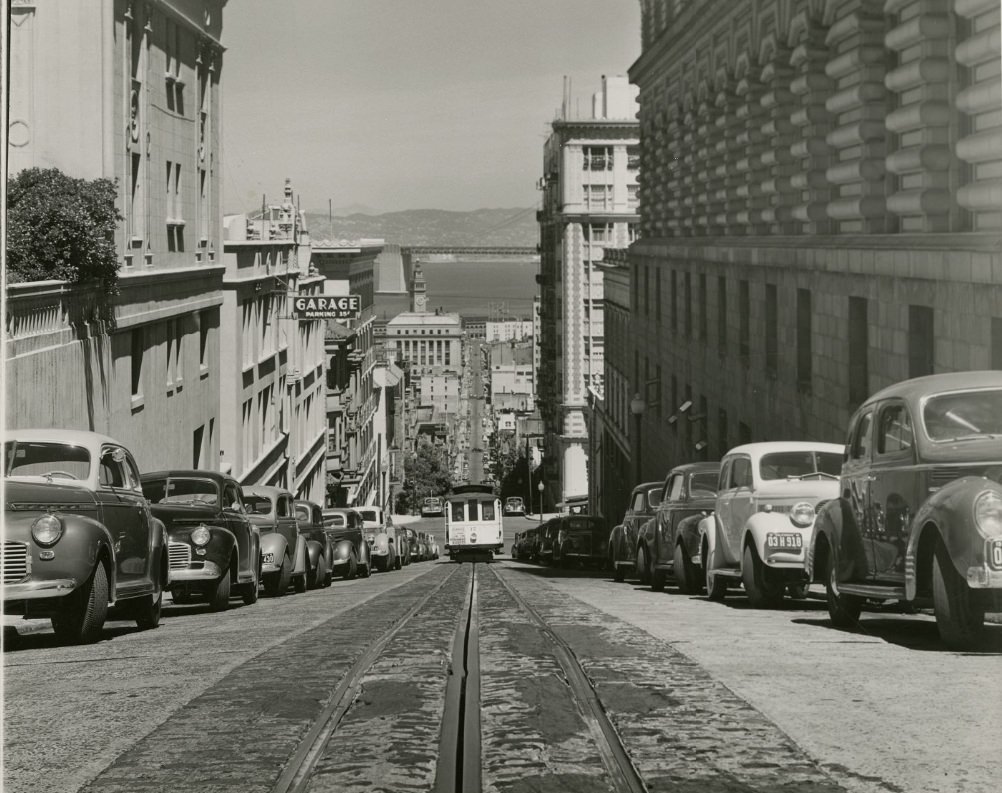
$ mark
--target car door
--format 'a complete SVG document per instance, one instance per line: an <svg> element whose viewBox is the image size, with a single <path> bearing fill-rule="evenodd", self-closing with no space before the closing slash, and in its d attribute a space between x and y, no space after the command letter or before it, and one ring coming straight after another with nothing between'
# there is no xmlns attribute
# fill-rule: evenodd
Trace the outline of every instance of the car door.
<svg viewBox="0 0 1002 793"><path fill-rule="evenodd" d="M240 573L251 573L255 568L256 560L252 558L251 538L252 534L249 522L244 512L239 488L234 482L224 482L222 490L222 509L226 526L235 535L238 552L238 569Z"/></svg>
<svg viewBox="0 0 1002 793"><path fill-rule="evenodd" d="M840 571L853 570L852 578L872 578L875 568L872 543L873 519L869 494L871 481L870 470L874 408L870 407L857 415L851 424L840 480L841 497L843 506L842 532L839 543Z"/></svg>
<svg viewBox="0 0 1002 793"><path fill-rule="evenodd" d="M670 475L663 492L662 500L658 508L658 519L656 545L656 558L658 562L670 562L673 558L673 551L675 524L678 512L677 507L682 495L684 480L684 475L680 473Z"/></svg>
<svg viewBox="0 0 1002 793"><path fill-rule="evenodd" d="M115 552L117 594L128 594L149 584L150 547L152 526L148 503L142 492L136 467L123 447L106 444L102 446L99 464L99 492L105 524L111 534Z"/></svg>
<svg viewBox="0 0 1002 793"><path fill-rule="evenodd" d="M904 583L904 560L912 518L922 502L921 479L916 469L913 423L907 405L901 400L891 400L880 404L877 414L870 471L869 496L874 525L871 537L873 578L885 583Z"/></svg>
<svg viewBox="0 0 1002 793"><path fill-rule="evenodd" d="M723 560L729 563L736 563L739 557L741 537L745 523L753 508L753 485L752 460L746 455L736 455L731 462L725 509L721 522L721 535L718 539L723 547Z"/></svg>

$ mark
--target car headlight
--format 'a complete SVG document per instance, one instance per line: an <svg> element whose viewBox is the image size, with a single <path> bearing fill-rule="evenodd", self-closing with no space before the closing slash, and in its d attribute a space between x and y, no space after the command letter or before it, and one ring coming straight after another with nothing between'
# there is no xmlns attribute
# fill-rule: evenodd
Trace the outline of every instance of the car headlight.
<svg viewBox="0 0 1002 793"><path fill-rule="evenodd" d="M31 527L31 533L33 538L38 545L46 547L53 545L61 538L63 531L63 527L60 519L55 516L50 514L46 514L41 516L34 521Z"/></svg>
<svg viewBox="0 0 1002 793"><path fill-rule="evenodd" d="M203 546L207 544L211 538L211 534L208 528L204 525L200 525L196 529L192 531L191 538L192 542L197 546Z"/></svg>
<svg viewBox="0 0 1002 793"><path fill-rule="evenodd" d="M796 526L803 528L811 525L815 518L815 511L813 505L808 502L799 502L792 507L790 514L790 521Z"/></svg>
<svg viewBox="0 0 1002 793"><path fill-rule="evenodd" d="M995 491L989 490L979 494L974 503L973 510L975 523L979 531L988 537L1002 536L1002 495Z"/></svg>

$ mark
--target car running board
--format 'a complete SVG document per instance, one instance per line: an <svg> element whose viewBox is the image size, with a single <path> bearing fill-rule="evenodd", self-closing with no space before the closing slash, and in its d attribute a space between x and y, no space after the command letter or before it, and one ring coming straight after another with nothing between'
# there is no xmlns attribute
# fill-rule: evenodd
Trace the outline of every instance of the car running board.
<svg viewBox="0 0 1002 793"><path fill-rule="evenodd" d="M838 593L868 598L882 600L893 599L900 600L905 598L905 589L902 587L884 586L867 584L847 583L838 585Z"/></svg>
<svg viewBox="0 0 1002 793"><path fill-rule="evenodd" d="M714 575L718 575L724 577L739 579L741 578L741 570L730 568L721 568L719 569L715 569L711 571Z"/></svg>

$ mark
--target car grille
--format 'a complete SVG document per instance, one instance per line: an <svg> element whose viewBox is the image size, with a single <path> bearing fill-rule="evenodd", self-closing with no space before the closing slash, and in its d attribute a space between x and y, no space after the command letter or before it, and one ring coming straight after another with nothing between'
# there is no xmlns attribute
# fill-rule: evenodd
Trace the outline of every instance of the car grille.
<svg viewBox="0 0 1002 793"><path fill-rule="evenodd" d="M173 543L169 543L168 551L169 563L170 569L187 569L191 563L191 547L184 543Z"/></svg>
<svg viewBox="0 0 1002 793"><path fill-rule="evenodd" d="M28 547L26 543L7 541L3 544L2 561L2 580L4 584L17 582L26 577L29 571L29 564Z"/></svg>

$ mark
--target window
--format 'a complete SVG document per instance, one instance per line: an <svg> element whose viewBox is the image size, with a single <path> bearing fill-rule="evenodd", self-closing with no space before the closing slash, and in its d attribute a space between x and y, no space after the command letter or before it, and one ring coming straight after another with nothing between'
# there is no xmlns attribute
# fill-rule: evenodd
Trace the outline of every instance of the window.
<svg viewBox="0 0 1002 793"><path fill-rule="evenodd" d="M718 351L721 356L726 355L727 343L727 306L726 277L721 275L717 279L718 300L717 309L717 331Z"/></svg>
<svg viewBox="0 0 1002 793"><path fill-rule="evenodd" d="M934 316L932 307L921 305L909 305L908 343L909 378L932 374L934 370Z"/></svg>
<svg viewBox="0 0 1002 793"><path fill-rule="evenodd" d="M684 479L682 475L676 474L671 477L666 487L666 499L669 501L677 501L681 499Z"/></svg>
<svg viewBox="0 0 1002 793"><path fill-rule="evenodd" d="M593 223L588 226L589 241L592 243L604 243L610 241L610 228L608 224L597 223Z"/></svg>
<svg viewBox="0 0 1002 793"><path fill-rule="evenodd" d="M797 386L800 393L810 394L812 386L812 327L811 292L807 289L797 289Z"/></svg>
<svg viewBox="0 0 1002 793"><path fill-rule="evenodd" d="M588 171L607 171L613 169L613 151L612 147L593 146L587 146L583 148L583 170Z"/></svg>
<svg viewBox="0 0 1002 793"><path fill-rule="evenodd" d="M495 512L495 505L493 501L481 501L481 509L482 519L485 521L493 521L496 519Z"/></svg>
<svg viewBox="0 0 1002 793"><path fill-rule="evenodd" d="M627 169L633 171L639 170L640 167L641 153L639 145L628 145L626 150L627 156Z"/></svg>
<svg viewBox="0 0 1002 793"><path fill-rule="evenodd" d="M885 407L881 412L880 419L877 450L879 454L891 454L910 450L913 445L913 430L908 413L903 403Z"/></svg>
<svg viewBox="0 0 1002 793"><path fill-rule="evenodd" d="M478 509L478 500L472 499L467 501L468 522L475 522L480 520Z"/></svg>
<svg viewBox="0 0 1002 793"><path fill-rule="evenodd" d="M208 346L209 324L208 309L200 312L196 314L199 332L199 365L200 371L207 374L208 364Z"/></svg>
<svg viewBox="0 0 1002 793"><path fill-rule="evenodd" d="M767 373L772 377L776 377L778 372L778 303L777 288L775 284L766 284L765 293L765 364Z"/></svg>
<svg viewBox="0 0 1002 793"><path fill-rule="evenodd" d="M591 210L606 210L611 209L611 186L607 185L585 185L587 208Z"/></svg>
<svg viewBox="0 0 1002 793"><path fill-rule="evenodd" d="M142 380L142 368L145 349L144 336L144 329L138 328L131 332L131 393L133 397L139 397L143 395Z"/></svg>
<svg viewBox="0 0 1002 793"><path fill-rule="evenodd" d="M869 396L868 366L869 341L868 336L868 298L856 297L849 297L848 355L848 369L849 401L851 406L857 406Z"/></svg>
<svg viewBox="0 0 1002 793"><path fill-rule="evenodd" d="M864 459L869 457L870 447L870 430L872 419L872 411L866 411L857 421L852 431L850 442L847 446L851 459Z"/></svg>
<svg viewBox="0 0 1002 793"><path fill-rule="evenodd" d="M636 210L639 206L639 185L627 185L627 203L628 209Z"/></svg>
<svg viewBox="0 0 1002 793"><path fill-rule="evenodd" d="M750 361L750 307L749 284L748 280L740 280L739 283L739 354L743 364L747 366Z"/></svg>
<svg viewBox="0 0 1002 793"><path fill-rule="evenodd" d="M451 514L451 520L455 522L464 522L464 504L460 501L450 502Z"/></svg>
<svg viewBox="0 0 1002 793"><path fill-rule="evenodd" d="M752 469L750 459L741 457L735 459L731 471L730 488L751 487L752 483Z"/></svg>
<svg viewBox="0 0 1002 793"><path fill-rule="evenodd" d="M126 476L123 465L125 455L123 449L104 448L102 452L99 467L99 482L102 487L121 488L126 487Z"/></svg>

